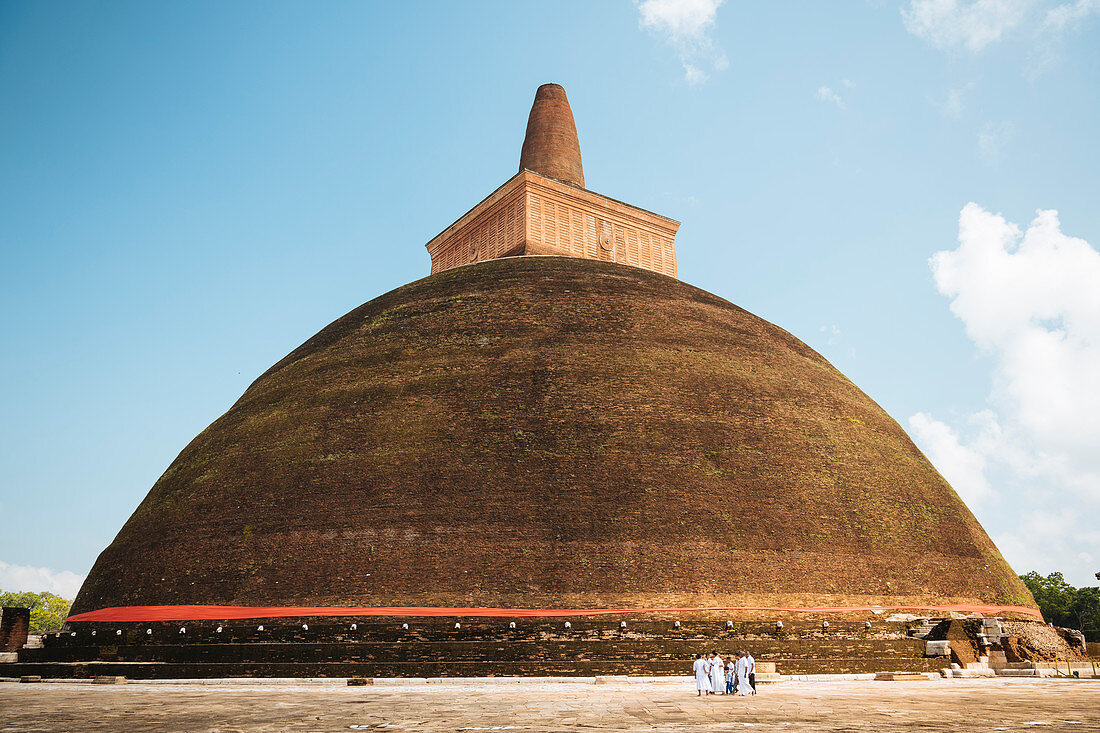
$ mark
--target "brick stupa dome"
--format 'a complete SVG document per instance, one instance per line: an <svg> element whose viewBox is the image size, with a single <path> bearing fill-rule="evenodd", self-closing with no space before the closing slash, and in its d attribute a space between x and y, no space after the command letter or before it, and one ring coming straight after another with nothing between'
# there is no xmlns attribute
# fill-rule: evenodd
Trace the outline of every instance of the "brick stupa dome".
<svg viewBox="0 0 1100 733"><path fill-rule="evenodd" d="M194 439L178 456L95 564L73 605L73 614L111 607L174 605L368 607L390 606L531 609L621 609L878 605L1035 604L969 510L893 419L815 351L785 331L714 295L664 275L616 263L566 257L512 257L450 269L379 296L326 327L258 378L232 408Z"/></svg>
<svg viewBox="0 0 1100 733"><path fill-rule="evenodd" d="M480 609L544 612L664 609L768 608L965 607L1035 615L1033 600L960 499L892 418L819 355L787 332L715 296L678 281L674 240L680 223L586 189L577 136L565 89L551 83L537 89L517 174L427 244L434 275L374 299L331 324L258 378L233 407L186 446L97 561L72 606L78 621L227 618L226 606L248 615L364 615L382 613L461 615Z"/></svg>

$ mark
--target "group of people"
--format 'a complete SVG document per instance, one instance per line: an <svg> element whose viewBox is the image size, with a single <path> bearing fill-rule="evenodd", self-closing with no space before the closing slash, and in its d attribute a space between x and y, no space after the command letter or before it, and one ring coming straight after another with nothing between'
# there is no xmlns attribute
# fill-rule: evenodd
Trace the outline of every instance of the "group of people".
<svg viewBox="0 0 1100 733"><path fill-rule="evenodd" d="M707 657L702 654L697 654L693 666L698 695L723 694L734 694L743 695L756 694L755 677L755 660L746 650L740 650L724 660L715 650Z"/></svg>

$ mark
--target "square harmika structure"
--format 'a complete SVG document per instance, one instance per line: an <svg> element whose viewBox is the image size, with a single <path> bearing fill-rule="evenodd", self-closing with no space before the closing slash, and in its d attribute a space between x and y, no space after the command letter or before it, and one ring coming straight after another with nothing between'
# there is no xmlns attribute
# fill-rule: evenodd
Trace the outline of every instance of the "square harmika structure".
<svg viewBox="0 0 1100 733"><path fill-rule="evenodd" d="M459 266L496 258L525 255L558 255L610 261L647 269L673 277L678 276L674 242L679 222L578 187L523 169L426 245L430 255L432 274Z"/></svg>

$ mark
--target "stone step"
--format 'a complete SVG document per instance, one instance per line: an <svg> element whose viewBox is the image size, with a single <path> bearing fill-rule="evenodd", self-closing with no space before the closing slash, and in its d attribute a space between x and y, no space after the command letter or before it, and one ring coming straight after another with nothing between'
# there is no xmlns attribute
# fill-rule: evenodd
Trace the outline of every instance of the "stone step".
<svg viewBox="0 0 1100 733"><path fill-rule="evenodd" d="M1080 661L1070 662L1061 661L1057 662L1035 662L1031 663L1035 668L1051 670L1064 673L1071 670L1091 670L1095 668L1100 669L1100 664L1089 661Z"/></svg>
<svg viewBox="0 0 1100 733"><path fill-rule="evenodd" d="M991 668L985 668L961 669L941 669L940 674L946 678L982 678L995 677L998 673Z"/></svg>
<svg viewBox="0 0 1100 733"><path fill-rule="evenodd" d="M612 675L649 676L682 676L690 669L689 660L640 661L636 659L576 659L568 661L453 661L440 657L433 661L405 662L364 662L342 661L320 662L258 662L254 661L218 662L97 661L93 662L22 662L0 665L0 677L12 678L32 674L48 678L86 678L115 675L132 679L174 679L244 677L364 677L387 678L525 676L555 676L566 677ZM778 672L784 676L814 674L858 674L887 670L897 672L937 672L939 668L931 660L917 659L910 660L854 658L847 659L777 660Z"/></svg>
<svg viewBox="0 0 1100 733"><path fill-rule="evenodd" d="M1014 669L1007 668L996 670L996 675L1004 677L1039 677L1040 675L1039 671L1035 669Z"/></svg>
<svg viewBox="0 0 1100 733"><path fill-rule="evenodd" d="M619 627L618 620L563 620L553 623L524 620L489 623L463 619L458 629L453 620L410 619L384 623L359 621L351 623L314 622L291 624L270 620L214 622L127 624L73 624L71 630L45 635L42 640L46 647L152 643L165 644L265 642L326 642L353 643L363 641L462 641L585 640L641 639L741 646L758 642L859 644L869 641L913 641L913 637L905 637L904 625L895 624L876 626L869 632L861 625L835 621L825 633L820 627L795 629L793 622L781 631L768 627L747 630L741 624L728 628L718 624L704 626L687 623L676 629L671 622L656 623L628 620L626 629Z"/></svg>
<svg viewBox="0 0 1100 733"><path fill-rule="evenodd" d="M1067 678L1072 677L1075 672L1079 678L1094 678L1100 676L1100 666L1095 670L1088 667L1074 667L1068 671L1063 667L1060 672L1050 669L1042 669L1038 668L1028 669L1001 669L997 670L997 675L1007 677L1056 677Z"/></svg>
<svg viewBox="0 0 1100 733"><path fill-rule="evenodd" d="M572 641L365 642L349 643L268 643L90 646L66 646L20 651L20 662L136 661L189 662L383 662L486 661L553 661L615 659L631 659L639 662L691 660L697 653L714 647L683 641L627 640ZM838 662L866 659L885 661L924 660L921 643L887 641L858 644L816 644L763 642L743 645L751 650L760 663L824 660ZM717 645L719 652L728 651Z"/></svg>
<svg viewBox="0 0 1100 733"><path fill-rule="evenodd" d="M1022 662L1006 662L1002 665L998 667L998 669L1017 670L1021 670L1034 669L1035 665L1031 662L1026 661Z"/></svg>

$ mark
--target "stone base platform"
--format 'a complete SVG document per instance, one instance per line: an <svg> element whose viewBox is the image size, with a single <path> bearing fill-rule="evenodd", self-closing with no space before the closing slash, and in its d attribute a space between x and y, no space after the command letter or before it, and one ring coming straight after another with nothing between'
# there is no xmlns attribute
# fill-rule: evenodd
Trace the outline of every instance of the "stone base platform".
<svg viewBox="0 0 1100 733"><path fill-rule="evenodd" d="M943 658L924 658L924 642L907 636L908 624L880 622L868 629L863 622L835 622L826 629L809 622L776 629L774 625L723 622L710 620L676 623L668 620L630 621L624 628L618 619L582 618L569 621L477 619L404 619L400 620L312 619L146 624L74 624L64 632L44 637L42 649L22 648L15 663L0 664L2 678L33 674L48 678L89 678L99 676L123 676L129 679L256 677L390 678L540 676L679 676L687 673L696 654L716 650L724 656L747 648L764 668L772 662L778 674L898 672L937 672L949 663Z"/></svg>

